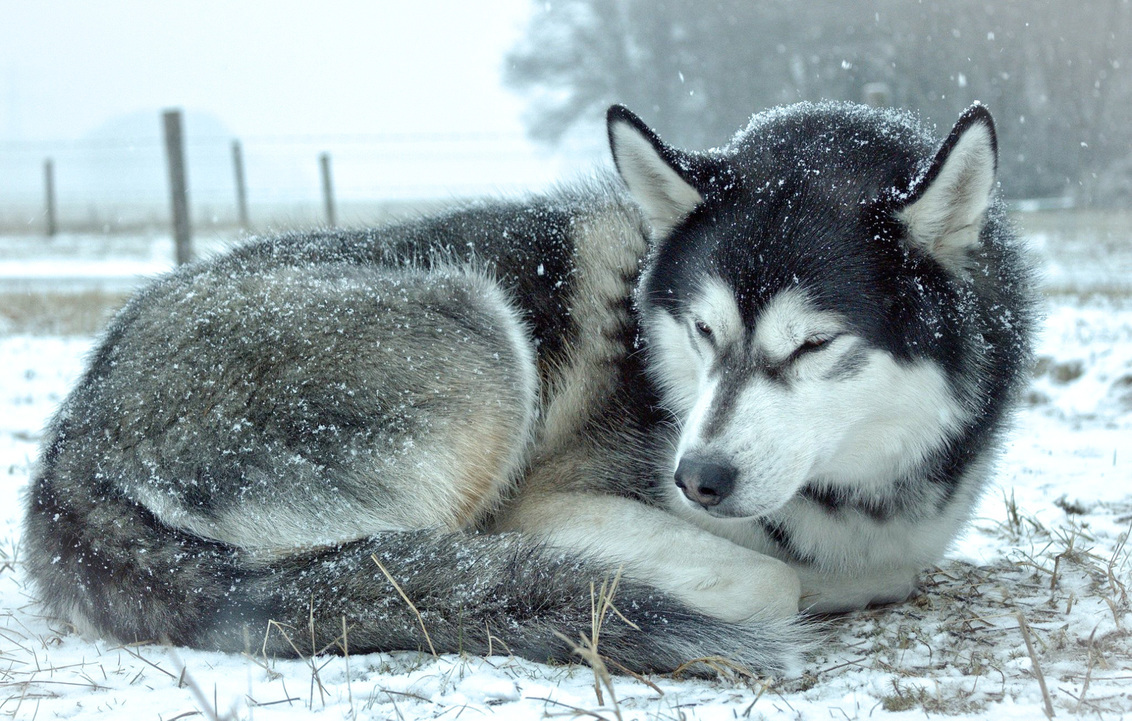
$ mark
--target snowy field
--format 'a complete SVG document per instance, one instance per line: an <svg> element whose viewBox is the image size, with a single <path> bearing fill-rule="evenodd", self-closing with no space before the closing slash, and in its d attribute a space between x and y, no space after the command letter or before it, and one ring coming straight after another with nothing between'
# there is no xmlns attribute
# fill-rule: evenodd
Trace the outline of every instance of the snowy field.
<svg viewBox="0 0 1132 721"><path fill-rule="evenodd" d="M968 533L940 567L924 574L922 594L906 604L821 621L821 643L799 678L765 679L725 668L717 681L616 675L599 680L587 665L545 666L505 655L483 658L402 653L282 661L145 645L124 646L73 636L64 624L42 616L22 577L19 544L22 497L45 421L79 374L102 311L79 307L113 297L132 283L132 272L155 273L167 265L167 238L120 241L63 239L32 252L18 239L0 239L0 364L0 713L22 719L341 718L377 719L584 718L612 719L915 718L931 715L1002 719L1038 719L1048 714L1110 718L1132 715L1131 561L1127 541L1132 522L1132 297L1128 292L1132 231L1126 224L1120 235L1071 245L1063 237L1034 233L1033 243L1048 256L1051 289L1035 378L996 476ZM39 315L82 311L89 320L72 324L43 323Z"/></svg>

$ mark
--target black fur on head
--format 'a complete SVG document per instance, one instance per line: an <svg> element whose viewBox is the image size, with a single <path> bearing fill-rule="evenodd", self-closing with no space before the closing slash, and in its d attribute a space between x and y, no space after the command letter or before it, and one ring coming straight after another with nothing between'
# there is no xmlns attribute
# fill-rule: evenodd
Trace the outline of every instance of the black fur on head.
<svg viewBox="0 0 1132 721"><path fill-rule="evenodd" d="M703 276L713 276L732 288L748 328L771 297L790 288L802 289L818 307L840 313L859 336L903 359L951 353L956 346L965 303L969 301L967 265L989 261L1011 234L998 213L990 213L996 147L992 121L984 106L971 106L941 145L908 113L837 103L795 105L761 113L723 149L696 153L673 150L625 108L613 107L608 114L614 156L631 192L652 218L672 199L652 191L653 187L688 186L668 216L676 219L658 230L637 298L644 313L659 311L681 315Z"/></svg>

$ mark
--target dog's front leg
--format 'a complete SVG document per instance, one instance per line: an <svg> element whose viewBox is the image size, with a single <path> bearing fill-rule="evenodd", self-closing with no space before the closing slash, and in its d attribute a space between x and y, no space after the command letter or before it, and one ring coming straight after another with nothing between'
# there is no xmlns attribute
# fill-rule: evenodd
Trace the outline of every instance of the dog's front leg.
<svg viewBox="0 0 1132 721"><path fill-rule="evenodd" d="M685 503L673 487L666 501L671 513L704 530L748 549L782 558L796 572L801 584L800 611L813 614L840 613L872 606L904 601L917 590L918 571L933 564L930 560L913 556L909 550L914 548L910 538L899 535L899 529L894 527L889 537L878 537L874 534L869 545L853 545L869 537L865 533L853 534L851 527L842 527L848 533L826 544L840 550L836 557L818 562L797 559L775 542L758 522L746 518L723 519L713 517ZM807 537L820 538L838 526L813 528Z"/></svg>
<svg viewBox="0 0 1132 721"><path fill-rule="evenodd" d="M521 499L506 516L504 526L545 540L550 545L581 553L613 569L623 567L625 575L656 587L704 613L733 623L755 618L784 617L797 613L801 588L796 573L787 564L711 534L659 509L623 497L581 493L554 493Z"/></svg>

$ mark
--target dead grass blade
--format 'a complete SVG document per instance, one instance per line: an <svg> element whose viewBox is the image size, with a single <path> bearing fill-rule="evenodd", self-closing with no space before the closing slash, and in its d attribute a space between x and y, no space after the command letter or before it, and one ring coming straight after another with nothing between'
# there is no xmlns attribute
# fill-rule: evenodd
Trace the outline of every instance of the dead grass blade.
<svg viewBox="0 0 1132 721"><path fill-rule="evenodd" d="M423 618L416 606L389 572L380 561L375 554L371 554L372 559L401 597L415 614L430 650L434 658L438 656L424 623Z"/></svg>
<svg viewBox="0 0 1132 721"><path fill-rule="evenodd" d="M1043 698L1045 715L1052 720L1055 714L1044 676L1041 670L1038 658L1033 645L1029 626L1023 613L1019 612L1016 615L1028 653L1032 662L1033 670Z"/></svg>

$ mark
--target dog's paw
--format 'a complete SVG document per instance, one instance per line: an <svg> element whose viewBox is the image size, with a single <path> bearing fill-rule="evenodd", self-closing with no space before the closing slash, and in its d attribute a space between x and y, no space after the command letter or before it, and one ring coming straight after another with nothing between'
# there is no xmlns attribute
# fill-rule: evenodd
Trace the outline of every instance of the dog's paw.
<svg viewBox="0 0 1132 721"><path fill-rule="evenodd" d="M735 549L743 552L730 554L727 558L703 561L685 569L671 590L680 599L697 610L725 621L737 623L754 618L779 618L792 616L798 612L801 587L797 574L790 566L776 559L744 549Z"/></svg>
<svg viewBox="0 0 1132 721"><path fill-rule="evenodd" d="M814 614L841 613L857 610L872 606L904 602L918 589L917 573L906 568L885 572L864 573L857 575L841 575L801 573L802 591L800 606L803 612Z"/></svg>

